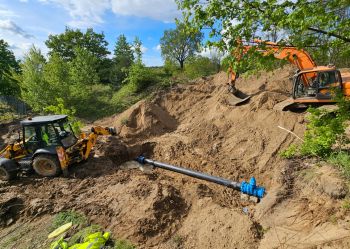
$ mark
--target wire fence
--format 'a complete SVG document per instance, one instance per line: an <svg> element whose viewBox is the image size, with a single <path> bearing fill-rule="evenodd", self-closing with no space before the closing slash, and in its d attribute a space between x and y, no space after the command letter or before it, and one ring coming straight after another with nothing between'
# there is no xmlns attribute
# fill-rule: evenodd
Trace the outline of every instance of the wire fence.
<svg viewBox="0 0 350 249"><path fill-rule="evenodd" d="M0 95L0 104L2 104L1 109L2 112L8 111L12 111L13 112L20 116L23 116L28 114L29 108L27 104L21 100L15 97L11 96Z"/></svg>

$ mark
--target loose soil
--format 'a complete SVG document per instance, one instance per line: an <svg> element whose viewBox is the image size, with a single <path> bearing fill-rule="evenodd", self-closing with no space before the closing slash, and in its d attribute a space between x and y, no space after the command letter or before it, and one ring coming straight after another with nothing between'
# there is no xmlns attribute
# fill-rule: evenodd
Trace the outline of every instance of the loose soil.
<svg viewBox="0 0 350 249"><path fill-rule="evenodd" d="M309 160L284 160L278 154L292 143L299 143L294 136L278 127L283 127L302 137L305 127L305 113L275 111L272 107L290 96L291 86L289 78L293 73L294 68L286 67L268 73L239 79L236 85L239 89L252 96L248 103L240 106L230 106L230 96L226 89L227 75L222 73L159 92L147 100L140 101L123 113L97 121L96 125L115 126L119 134L115 137L101 137L88 161L70 168L71 178L42 178L33 175L21 178L11 183L2 183L0 187L0 226L0 248L27 248L30 243L19 235L23 228L36 223L36 229L46 227L52 215L65 210L73 210L84 213L92 223L96 223L111 231L115 237L127 239L142 248L350 248L350 211L344 204L348 199L348 188L338 171L325 163ZM251 202L235 191L224 187L159 169L146 168L142 171L137 169L139 165L131 160L141 154L156 160L189 168L236 181L248 180L252 176L256 177L258 185L266 187L268 193L260 203ZM33 235L31 241L39 241L34 248L41 248L41 240Z"/></svg>

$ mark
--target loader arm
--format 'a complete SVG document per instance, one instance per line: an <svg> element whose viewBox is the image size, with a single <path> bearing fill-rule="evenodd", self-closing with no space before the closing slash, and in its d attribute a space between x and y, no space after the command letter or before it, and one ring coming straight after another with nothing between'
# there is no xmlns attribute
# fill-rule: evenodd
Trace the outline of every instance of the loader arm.
<svg viewBox="0 0 350 249"><path fill-rule="evenodd" d="M115 128L105 127L105 128L100 126L96 126L91 128L91 133L87 134L89 135L83 134L83 137L86 144L85 149L83 156L84 159L87 159L93 147L96 143L97 139L98 136L103 135L116 135L116 133Z"/></svg>

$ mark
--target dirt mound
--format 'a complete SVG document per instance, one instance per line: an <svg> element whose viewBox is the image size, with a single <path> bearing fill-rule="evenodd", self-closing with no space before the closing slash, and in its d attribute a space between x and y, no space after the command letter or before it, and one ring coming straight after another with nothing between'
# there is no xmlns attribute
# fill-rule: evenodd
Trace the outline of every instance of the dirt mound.
<svg viewBox="0 0 350 249"><path fill-rule="evenodd" d="M238 88L252 97L242 106L230 106L226 100L230 97L225 84L229 78L225 72L186 84L175 86L168 90L159 92L151 100L141 101L123 113L98 121L98 125L118 127L119 136L100 139L90 160L71 169L71 179L59 178L52 179L35 177L18 180L11 185L3 185L0 190L7 195L0 196L0 203L6 199L15 196L21 200L26 207L18 219L18 223L46 214L54 214L63 210L73 209L85 213L93 223L97 223L112 231L118 238L127 238L142 248L285 248L291 247L306 248L328 245L338 248L347 248L345 231L349 228L349 213L341 207L347 192L339 175L322 171L303 174L311 167L315 167L315 162L288 162L280 157L279 152L298 140L279 126L302 136L305 129L304 113L274 111L273 106L290 96L291 86L289 79L294 69L290 66L257 76L241 77L236 84ZM258 184L267 187L268 194L258 205L242 199L237 191L159 169L142 172L136 169L138 165L134 163L121 164L143 153L152 159L186 167L237 181L247 180L252 176L256 176ZM314 177L311 185L308 177ZM331 188L336 182L337 188Z"/></svg>

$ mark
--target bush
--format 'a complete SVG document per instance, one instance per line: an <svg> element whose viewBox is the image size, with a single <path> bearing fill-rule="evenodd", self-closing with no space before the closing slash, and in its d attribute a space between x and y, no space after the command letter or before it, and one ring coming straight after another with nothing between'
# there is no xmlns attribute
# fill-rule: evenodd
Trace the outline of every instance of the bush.
<svg viewBox="0 0 350 249"><path fill-rule="evenodd" d="M156 76L153 72L153 71L146 67L141 63L136 63L131 66L128 77L125 79L124 83L131 85L133 85L135 92L139 92L157 82Z"/></svg>
<svg viewBox="0 0 350 249"><path fill-rule="evenodd" d="M322 110L313 108L309 108L308 111L310 114L308 118L309 122L304 137L304 141L301 147L301 155L307 155L325 157L329 156L332 151L332 147L345 132L345 122L347 118L339 111L333 112L327 112L326 110Z"/></svg>
<svg viewBox="0 0 350 249"><path fill-rule="evenodd" d="M285 150L280 153L280 156L283 158L290 159L296 156L298 152L298 148L297 145L293 144L291 145Z"/></svg>
<svg viewBox="0 0 350 249"><path fill-rule="evenodd" d="M186 76L192 79L200 77L212 75L212 74L216 73L216 67L217 67L209 58L200 56L196 56L189 59L188 60L185 64L185 72Z"/></svg>

